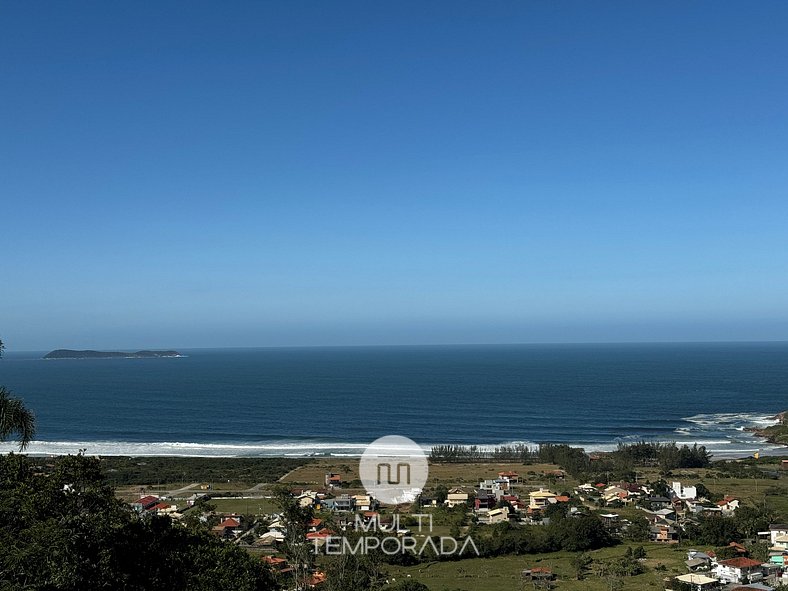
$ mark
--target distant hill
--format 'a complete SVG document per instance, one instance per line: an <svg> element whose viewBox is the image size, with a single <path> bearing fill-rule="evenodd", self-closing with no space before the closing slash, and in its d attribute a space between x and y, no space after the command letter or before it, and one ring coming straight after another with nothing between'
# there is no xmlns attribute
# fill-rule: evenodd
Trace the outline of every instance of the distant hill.
<svg viewBox="0 0 788 591"><path fill-rule="evenodd" d="M50 352L43 357L45 359L77 359L100 358L150 358L173 357L183 357L179 352L172 350L144 350L133 352L100 351L90 350L80 350L58 349Z"/></svg>

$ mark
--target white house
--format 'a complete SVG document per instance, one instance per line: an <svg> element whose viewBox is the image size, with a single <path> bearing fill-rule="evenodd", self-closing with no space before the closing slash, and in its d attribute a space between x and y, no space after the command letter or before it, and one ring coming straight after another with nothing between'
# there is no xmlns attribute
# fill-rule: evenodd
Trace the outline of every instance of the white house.
<svg viewBox="0 0 788 591"><path fill-rule="evenodd" d="M739 500L731 497L726 496L725 498L717 503L717 505L720 509L723 515L731 515L739 508L740 504Z"/></svg>
<svg viewBox="0 0 788 591"><path fill-rule="evenodd" d="M788 524L772 524L769 527L770 546L776 546L777 538L788 535Z"/></svg>
<svg viewBox="0 0 788 591"><path fill-rule="evenodd" d="M760 561L749 559L751 558L738 557L732 559L720 561L713 567L713 572L718 579L724 583L750 583L757 582L763 579L763 569Z"/></svg>
<svg viewBox="0 0 788 591"><path fill-rule="evenodd" d="M675 496L682 500L695 499L697 496L697 492L696 487L692 486L685 486L680 482L673 482L671 488Z"/></svg>
<svg viewBox="0 0 788 591"><path fill-rule="evenodd" d="M450 492L447 496L445 503L449 508L452 508L461 505L467 504L469 500L469 495L463 492L455 493Z"/></svg>

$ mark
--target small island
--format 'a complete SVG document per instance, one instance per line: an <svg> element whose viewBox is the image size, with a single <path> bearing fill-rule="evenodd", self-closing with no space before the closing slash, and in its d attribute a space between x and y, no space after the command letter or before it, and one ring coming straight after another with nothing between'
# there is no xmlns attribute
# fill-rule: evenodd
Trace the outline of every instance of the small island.
<svg viewBox="0 0 788 591"><path fill-rule="evenodd" d="M43 359L80 359L113 358L129 358L133 359L142 358L161 358L184 357L180 353L174 350L144 350L133 352L103 351L58 349L50 352L43 357Z"/></svg>

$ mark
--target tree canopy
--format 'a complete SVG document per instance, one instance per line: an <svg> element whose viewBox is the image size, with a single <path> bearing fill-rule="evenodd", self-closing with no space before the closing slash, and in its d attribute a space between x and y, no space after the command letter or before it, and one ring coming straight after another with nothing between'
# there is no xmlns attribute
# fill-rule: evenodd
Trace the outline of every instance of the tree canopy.
<svg viewBox="0 0 788 591"><path fill-rule="evenodd" d="M118 500L102 475L99 460L78 455L61 458L51 474L42 475L29 458L13 454L0 456L0 562L0 591L15 589L78 591L88 589L112 589L134 591L196 590L269 591L277 588L270 572L260 561L236 546L225 543L204 531L184 527L164 517L138 515L127 505Z"/></svg>

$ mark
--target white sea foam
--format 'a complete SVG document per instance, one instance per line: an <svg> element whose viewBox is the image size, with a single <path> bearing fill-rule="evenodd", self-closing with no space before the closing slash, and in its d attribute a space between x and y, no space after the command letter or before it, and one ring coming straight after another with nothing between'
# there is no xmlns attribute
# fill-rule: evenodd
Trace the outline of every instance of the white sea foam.
<svg viewBox="0 0 788 591"><path fill-rule="evenodd" d="M369 442L346 442L300 439L276 439L267 441L228 443L95 441L32 441L26 452L32 455L54 455L73 454L82 450L91 455L124 456L171 456L226 457L280 456L299 457L360 457ZM771 425L777 422L773 415L761 413L712 413L695 415L682 419L690 425L676 427L674 438L663 436L650 441L673 441L678 445L703 445L716 457L742 457L759 451L763 454L785 453L786 448L768 443L747 429ZM614 451L619 444L647 438L632 434L610 442L568 442L575 447L581 447L591 452ZM514 447L519 445L535 448L538 444L531 441L519 440L490 444L479 444L475 446L482 452L490 453L501 447ZM11 442L0 443L0 452L16 451L16 446ZM420 442L426 453L436 444Z"/></svg>

